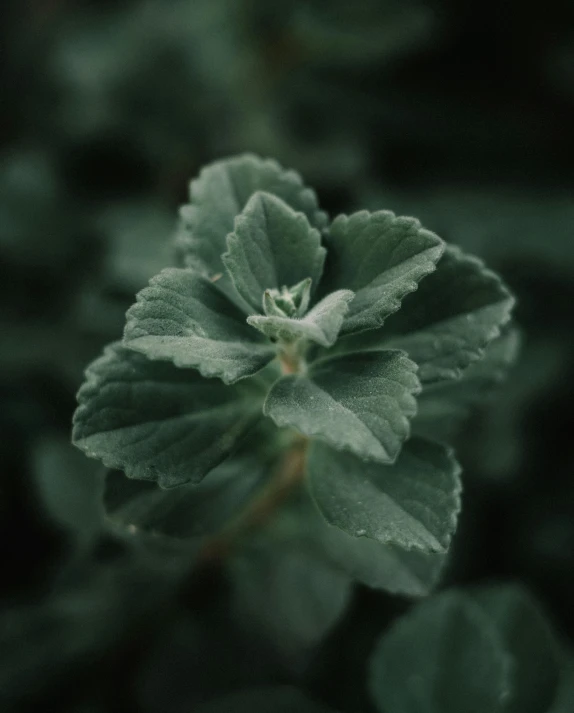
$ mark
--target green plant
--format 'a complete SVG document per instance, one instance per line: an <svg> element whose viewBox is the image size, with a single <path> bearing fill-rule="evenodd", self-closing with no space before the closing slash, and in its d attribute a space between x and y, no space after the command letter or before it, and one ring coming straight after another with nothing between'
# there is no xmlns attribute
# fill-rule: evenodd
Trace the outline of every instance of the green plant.
<svg viewBox="0 0 574 713"><path fill-rule="evenodd" d="M514 300L498 277L477 260L444 243L412 218L401 218L388 211L340 216L331 223L299 176L275 163L247 155L209 165L191 185L191 204L184 207L176 241L181 267L167 268L151 280L128 312L123 343L112 344L88 369L74 419L73 442L85 452L140 483L112 474L105 499L110 515L130 525L178 536L212 535L201 545L204 558L221 558L239 537L265 524L276 539L305 543L334 567L371 586L409 594L424 594L435 583L454 531L460 506L459 468L451 450L441 442L452 421L485 392L484 385L497 380L516 349L514 335L507 328Z"/></svg>

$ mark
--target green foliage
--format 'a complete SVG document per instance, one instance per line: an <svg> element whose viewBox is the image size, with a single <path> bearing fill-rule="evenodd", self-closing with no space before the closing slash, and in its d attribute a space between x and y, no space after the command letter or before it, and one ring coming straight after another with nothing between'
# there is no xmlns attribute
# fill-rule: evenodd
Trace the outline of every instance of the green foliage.
<svg viewBox="0 0 574 713"><path fill-rule="evenodd" d="M294 172L283 170L277 163L246 155L209 165L191 185L191 204L183 209L177 242L184 267L165 269L150 281L128 313L123 345L113 345L89 367L74 420L74 442L88 454L146 484L131 484L120 475L109 476L106 497L108 512L123 523L182 537L194 537L246 517L248 529L250 508L264 508L282 492L298 492L307 505L293 518L306 521L305 533L320 559L367 584L415 595L426 592L436 580L453 535L460 506L459 468L450 450L429 440L409 439L418 404L431 384L464 384L464 371L479 361L510 317L513 300L499 278L478 261L451 247L444 252L444 242L411 218L398 218L388 211L340 216L329 225L314 195ZM266 415L280 429L265 429L266 455L247 434ZM183 487L167 494L156 488L165 488ZM449 416L450 402L441 404ZM308 480L309 492L299 487Z"/></svg>
<svg viewBox="0 0 574 713"><path fill-rule="evenodd" d="M375 649L370 662L370 688L378 710L382 713L420 712L443 713L466 711L476 713L500 711L532 713L550 713L561 710L570 697L571 668L551 628L536 602L526 590L516 585L477 588L468 592L447 591L421 604L393 626L380 640Z"/></svg>

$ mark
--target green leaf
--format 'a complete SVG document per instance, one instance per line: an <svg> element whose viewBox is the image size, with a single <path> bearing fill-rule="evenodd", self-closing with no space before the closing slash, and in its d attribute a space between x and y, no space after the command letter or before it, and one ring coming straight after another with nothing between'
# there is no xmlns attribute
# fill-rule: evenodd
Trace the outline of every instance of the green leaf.
<svg viewBox="0 0 574 713"><path fill-rule="evenodd" d="M232 610L247 631L260 633L281 656L282 661L294 672L300 672L309 662L318 644L340 617L348 604L351 593L351 579L322 558L310 548L301 546L300 542L289 539L280 541L262 532L229 563L232 586Z"/></svg>
<svg viewBox="0 0 574 713"><path fill-rule="evenodd" d="M496 630L481 609L469 597L457 592L448 592L421 603L392 627L381 639L375 650L370 663L370 690L380 713L497 713L504 711L509 688L510 661Z"/></svg>
<svg viewBox="0 0 574 713"><path fill-rule="evenodd" d="M442 445L415 438L405 444L394 465L381 465L377 463L365 463L352 454L338 453L328 446L315 442L309 452L308 465L311 492L320 511L329 523L356 537L369 537L381 543L428 552L446 552L456 527L457 516L460 510L460 468L450 451Z"/></svg>
<svg viewBox="0 0 574 713"><path fill-rule="evenodd" d="M560 683L561 673L561 653L553 632L537 603L523 587L516 585L480 588L474 592L474 598L491 620L498 632L513 660L511 676L511 695L505 707L505 713L546 713L556 698Z"/></svg>
<svg viewBox="0 0 574 713"><path fill-rule="evenodd" d="M520 335L517 329L507 329L503 334L488 345L483 358L469 366L458 380L443 381L430 384L424 388L417 401L418 411L412 422L413 432L433 439L447 441L453 439L472 410L492 396L495 389L506 376L510 367L516 359L520 346Z"/></svg>
<svg viewBox="0 0 574 713"><path fill-rule="evenodd" d="M272 418L278 426L290 426L308 436L314 436L340 450L350 451L362 458L384 463L394 462L404 440L409 436L409 420L417 410L414 396L420 389L415 366L401 351L382 351L369 353L355 354L318 361L311 365L307 376L291 375L283 377L271 388L264 405L264 413Z"/></svg>
<svg viewBox="0 0 574 713"><path fill-rule="evenodd" d="M324 288L327 292L343 287L355 291L356 295L342 329L343 335L381 327L388 316L398 310L402 300L407 294L416 290L419 281L433 271L444 249L444 243L437 235L423 228L417 219L405 217L396 217L391 211L380 211L373 213L361 211L350 216L341 215L334 220L328 232L328 260Z"/></svg>
<svg viewBox="0 0 574 713"><path fill-rule="evenodd" d="M295 688L288 686L277 686L249 690L233 693L213 701L201 707L196 713L330 713L328 708L313 702Z"/></svg>
<svg viewBox="0 0 574 713"><path fill-rule="evenodd" d="M102 530L104 513L101 505L103 482L98 464L87 462L81 453L71 445L68 438L46 437L36 443L33 452L35 479L41 500L50 517L66 529L74 533L80 546L91 544Z"/></svg>
<svg viewBox="0 0 574 713"><path fill-rule="evenodd" d="M127 527L141 529L179 538L190 538L213 534L219 531L249 503L264 481L267 473L264 461L244 456L230 458L212 470L202 482L165 490L153 482L130 480L121 473L112 471L107 475L104 498L104 505L110 519Z"/></svg>
<svg viewBox="0 0 574 713"><path fill-rule="evenodd" d="M284 201L269 193L257 192L250 199L241 214L236 218L234 230L227 238L228 250L222 258L237 291L253 311L260 313L263 309L264 290L296 286L308 277L312 279L312 289L317 285L322 274L326 251L321 245L321 237L319 231L312 227L304 214L296 212Z"/></svg>
<svg viewBox="0 0 574 713"><path fill-rule="evenodd" d="M547 713L570 713L574 708L574 660L571 656L563 666L562 674L556 699Z"/></svg>
<svg viewBox="0 0 574 713"><path fill-rule="evenodd" d="M90 456L102 460L107 467L123 469L128 477L157 481L161 487L170 488L189 482L198 482L211 470L226 458L260 415L260 399L256 385L251 380L235 386L225 386L218 380L205 379L195 371L179 369L168 363L154 362L115 343L107 348L103 355L88 367L85 381L78 394L79 406L74 416L73 442Z"/></svg>
<svg viewBox="0 0 574 713"><path fill-rule="evenodd" d="M150 359L172 361L176 366L197 368L204 377L219 377L226 383L232 383L242 378L253 375L275 357L275 350L246 325L244 314L227 299L209 280L189 269L167 268L152 279L148 286L137 295L137 302L127 311L123 345L142 353Z"/></svg>
<svg viewBox="0 0 574 713"><path fill-rule="evenodd" d="M419 365L419 377L423 384L460 377L465 368L482 357L485 347L500 334L500 330L510 319L514 300L498 276L486 268L483 262L449 246L440 260L436 271L421 282L418 290L403 301L400 311L388 319L383 329L351 337L341 347L348 351L388 348L399 348L405 350L411 359Z"/></svg>
<svg viewBox="0 0 574 713"><path fill-rule="evenodd" d="M280 198L294 210L305 214L311 225L318 229L323 229L327 222L327 215L319 210L316 196L312 190L304 186L300 176L294 171L284 169L275 161L262 159L249 153L215 162L202 169L198 178L190 183L190 204L181 208L181 222L176 241L186 265L195 269L211 279L218 277L217 286L227 294L237 297L221 258L227 248L226 237L234 230L234 218L240 214L253 194L259 191L265 191Z"/></svg>
<svg viewBox="0 0 574 713"><path fill-rule="evenodd" d="M310 310L305 317L299 319L275 316L263 316L257 315L248 317L247 322L271 339L291 342L301 339L307 339L325 347L331 346L335 343L346 313L355 293L348 290L339 290L328 295Z"/></svg>
<svg viewBox="0 0 574 713"><path fill-rule="evenodd" d="M297 501L284 508L273 523L273 537L281 537L304 552L314 552L331 565L353 579L375 589L385 590L394 594L415 597L426 596L437 583L446 561L443 554L430 554L384 545L365 537L358 538L328 524L319 512L308 494L303 492Z"/></svg>

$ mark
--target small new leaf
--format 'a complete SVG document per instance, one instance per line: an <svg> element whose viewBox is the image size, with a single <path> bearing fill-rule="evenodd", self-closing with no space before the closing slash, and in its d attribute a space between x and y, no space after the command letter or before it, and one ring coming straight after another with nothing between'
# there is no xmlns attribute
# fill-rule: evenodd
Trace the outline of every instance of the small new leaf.
<svg viewBox="0 0 574 713"><path fill-rule="evenodd" d="M78 393L79 406L74 416L73 442L90 456L101 460L107 467L124 470L128 477L157 481L161 487L170 488L190 482L198 482L211 470L226 458L259 417L261 401L255 384L225 386L220 380L204 379L198 372L178 369L170 363L150 361L141 355L114 343L87 369L85 382Z"/></svg>
<svg viewBox="0 0 574 713"><path fill-rule="evenodd" d="M339 290L328 295L310 310L306 316L301 319L273 316L265 316L255 315L247 318L248 324L254 327L271 339L279 341L292 342L301 339L307 339L325 347L331 347L335 342L350 304L355 294L348 290Z"/></svg>
<svg viewBox="0 0 574 713"><path fill-rule="evenodd" d="M325 278L325 290L330 291L341 286L355 291L356 295L342 328L343 335L381 327L388 316L399 309L402 299L409 293L417 289L418 282L432 271L444 250L444 243L437 235L423 228L417 219L405 217L397 217L390 211L369 212L361 211L350 216L341 215L333 221L328 234L328 260Z"/></svg>
<svg viewBox="0 0 574 713"><path fill-rule="evenodd" d="M264 404L264 413L272 418L278 426L293 427L305 435L316 437L338 449L352 452L361 458L384 463L394 463L404 440L409 436L409 419L416 413L416 402L414 396L420 389L415 366L401 351L386 351L355 354L318 361L311 365L307 376L289 375L278 380L271 389Z"/></svg>
<svg viewBox="0 0 574 713"><path fill-rule="evenodd" d="M245 324L245 315L223 295L212 282L190 269L167 268L152 279L149 285L137 295L137 302L127 311L123 345L142 353L150 359L172 361L176 366L196 368L204 377L218 377L228 384L255 373L264 367L275 355L274 349Z"/></svg>
<svg viewBox="0 0 574 713"><path fill-rule="evenodd" d="M313 286L317 285L322 274L326 251L321 245L320 232L312 227L304 214L295 212L287 203L269 193L257 192L251 198L240 215L236 218L234 232L227 237L228 250L222 258L238 293L254 312L261 313L264 291L271 288L277 290L295 286L310 277Z"/></svg>
<svg viewBox="0 0 574 713"><path fill-rule="evenodd" d="M249 153L215 162L203 168L198 178L190 183L190 203L181 209L181 221L176 240L178 248L186 265L205 275L210 279L218 278L217 287L236 300L237 295L226 272L221 257L227 248L226 237L233 231L235 217L240 214L253 194L259 191L264 191L280 198L294 210L304 214L312 226L320 230L327 224L327 215L319 210L316 196L313 190L304 186L301 178L295 171L283 169L276 161L262 159Z"/></svg>
<svg viewBox="0 0 574 713"><path fill-rule="evenodd" d="M457 592L447 592L424 602L397 623L383 636L375 650L370 663L370 688L375 703L380 713L474 713L503 713L508 694L511 661L496 630L486 615L469 597Z"/></svg>
<svg viewBox="0 0 574 713"><path fill-rule="evenodd" d="M308 465L311 492L320 511L329 523L356 537L369 537L381 543L426 552L446 553L455 530L457 517L460 510L460 469L451 452L444 446L417 438L407 441L394 465L383 465L376 463L364 463L351 454L342 454L321 443L313 443L309 454Z"/></svg>

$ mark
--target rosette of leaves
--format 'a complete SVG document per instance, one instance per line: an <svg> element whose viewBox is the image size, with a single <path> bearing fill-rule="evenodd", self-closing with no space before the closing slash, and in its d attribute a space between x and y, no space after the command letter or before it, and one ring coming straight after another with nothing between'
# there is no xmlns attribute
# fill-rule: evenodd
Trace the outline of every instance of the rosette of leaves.
<svg viewBox="0 0 574 713"><path fill-rule="evenodd" d="M432 400L457 411L455 382L463 387L467 403L474 381L464 384L469 368L487 355L511 315L513 299L499 278L476 259L446 245L413 218L397 217L390 211L360 212L330 221L299 176L271 161L245 155L210 164L191 185L191 203L183 208L176 242L182 266L166 268L150 281L128 312L123 342L112 344L87 370L74 420L73 441L87 453L128 476L110 475L106 505L111 516L126 523L179 536L200 536L222 530L236 534L264 522L292 494L294 498L277 540L285 541L287 532L355 579L396 592L423 594L434 583L453 535L460 506L459 468L451 450L433 437ZM431 404L417 420L417 404L428 391Z"/></svg>

